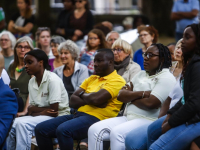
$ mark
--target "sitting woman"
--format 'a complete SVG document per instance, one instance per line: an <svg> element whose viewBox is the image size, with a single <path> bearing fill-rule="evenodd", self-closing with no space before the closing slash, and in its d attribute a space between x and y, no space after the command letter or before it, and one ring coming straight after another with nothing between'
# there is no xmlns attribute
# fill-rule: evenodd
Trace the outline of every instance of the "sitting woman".
<svg viewBox="0 0 200 150"><path fill-rule="evenodd" d="M132 130L140 126L145 124L149 124L157 119L162 104L169 94L170 91L173 87L176 81L173 75L169 72L169 68L171 65L171 57L169 51L167 47L160 44L154 44L149 47L144 55L144 65L145 71L141 71L132 78L130 85L131 86L127 85L121 89L118 95L118 100L123 102L128 103L125 112L124 116L120 117L113 118L101 121L91 126L88 132L89 142L89 149L95 149L95 147L100 147L102 150L102 141L111 141L111 149L116 150L125 150L125 139L127 134Z"/></svg>
<svg viewBox="0 0 200 150"><path fill-rule="evenodd" d="M55 57L56 58L52 61L50 62L53 63L49 65L52 67L51 70L55 70L54 69L59 67L63 65L62 64L58 51L58 47L60 44L61 43L65 41L65 39L63 37L59 36L53 36L51 39L50 44L52 51L52 52Z"/></svg>
<svg viewBox="0 0 200 150"><path fill-rule="evenodd" d="M79 50L77 46L73 41L69 40L67 40L67 41L60 44L58 48L58 51L60 55L61 61L63 64L63 66L56 68L54 71L63 81L66 91L67 90L69 98L73 93L73 92L77 90L84 80L89 77L88 72L88 70L86 66L79 63L78 62Z"/></svg>
<svg viewBox="0 0 200 150"><path fill-rule="evenodd" d="M27 36L32 37L32 35L31 30L32 30L34 26L35 18L33 14L32 13L31 4L31 0L17 0L17 6L19 11L15 14L12 17L8 24L8 30L14 34L17 39L22 37L26 35Z"/></svg>
<svg viewBox="0 0 200 150"><path fill-rule="evenodd" d="M118 74L122 76L125 80L126 82L130 82L130 81L137 73L141 71L141 70L140 66L136 63L132 61L132 49L131 45L127 42L121 39L119 39L115 41L112 46L112 50L114 54L114 67L117 71Z"/></svg>
<svg viewBox="0 0 200 150"><path fill-rule="evenodd" d="M14 149L20 150L31 149L31 139L33 135L35 126L39 123L52 118L55 117L69 114L69 104L68 95L65 89L62 81L56 74L49 71L51 68L48 62L48 58L46 54L41 49L36 49L25 54L24 61L25 65L25 69L28 75L34 75L29 82L28 88L29 90L29 97L30 105L28 109L28 116L16 118L12 126L11 130L7 139L7 148L10 150L16 150Z"/></svg>
<svg viewBox="0 0 200 150"><path fill-rule="evenodd" d="M14 59L13 63L9 66L8 70L8 74L10 78L10 85L11 89L15 88L19 88L20 92L20 96L23 100L24 108L20 108L18 113L17 116L23 116L27 114L29 104L29 100L28 94L29 96L28 85L29 81L31 78L31 76L26 73L24 65L24 60L23 60L26 53L34 49L33 45L33 41L27 36L25 36L17 40L16 44L14 47Z"/></svg>
<svg viewBox="0 0 200 150"><path fill-rule="evenodd" d="M177 104L168 111L166 116L160 118L153 123L148 127L148 139L147 144L148 142L147 148L151 150L152 149L158 149L162 148L168 150L172 148L178 150L182 150L188 148L193 140L199 136L200 136L200 131L199 133L200 125L199 113L200 111L200 103L199 99L200 95L200 70L196 68L200 68L200 42L199 38L200 32L200 28L198 24L193 24L186 27L183 34L182 46L181 46L183 53L184 60L182 76L181 77L181 86L184 92L183 96L177 103Z"/></svg>
<svg viewBox="0 0 200 150"><path fill-rule="evenodd" d="M142 54L146 52L147 48L153 44L151 43L156 43L158 38L158 31L152 26L148 26L142 25L137 28L138 30L140 42L145 46L142 48L141 48L134 53L133 61L139 64L142 70L144 70L144 64L143 66L144 59Z"/></svg>

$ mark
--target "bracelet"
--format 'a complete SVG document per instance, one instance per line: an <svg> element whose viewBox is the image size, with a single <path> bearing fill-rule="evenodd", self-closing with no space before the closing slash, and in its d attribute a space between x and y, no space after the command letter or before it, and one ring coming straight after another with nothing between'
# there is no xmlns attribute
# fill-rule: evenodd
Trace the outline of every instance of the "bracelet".
<svg viewBox="0 0 200 150"><path fill-rule="evenodd" d="M142 100L144 97L145 91L144 91L142 96Z"/></svg>

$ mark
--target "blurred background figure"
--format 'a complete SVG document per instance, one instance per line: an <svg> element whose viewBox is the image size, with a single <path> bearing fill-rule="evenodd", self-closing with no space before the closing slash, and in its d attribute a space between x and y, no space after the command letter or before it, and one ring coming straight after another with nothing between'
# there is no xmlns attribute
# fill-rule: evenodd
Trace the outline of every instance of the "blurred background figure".
<svg viewBox="0 0 200 150"><path fill-rule="evenodd" d="M172 62L175 61L174 56L175 49L176 43L171 43L167 45L168 48L170 52L172 60Z"/></svg>
<svg viewBox="0 0 200 150"><path fill-rule="evenodd" d="M57 34L62 36L66 38L67 38L67 35L65 33L65 28L67 25L67 24L66 20L70 12L73 11L74 7L74 0L62 0L62 2L64 6L64 10L61 11L58 17L57 23L56 26L56 32Z"/></svg>
<svg viewBox="0 0 200 150"><path fill-rule="evenodd" d="M174 1L174 2L171 15L171 19L176 21L176 26L175 35L176 41L180 40L183 36L183 32L186 26L194 23L198 23L199 21L198 17L199 7L199 1L197 0L176 0L178 1Z"/></svg>
<svg viewBox="0 0 200 150"><path fill-rule="evenodd" d="M142 55L147 49L152 44L157 42L158 36L158 31L152 26L148 26L142 25L137 28L138 30L140 42L142 43L144 47L142 48L141 48L135 52L133 59L133 61L139 64L142 70L144 70L144 68L143 63L144 59Z"/></svg>
<svg viewBox="0 0 200 150"><path fill-rule="evenodd" d="M70 13L69 14L66 20L67 21L67 25L65 29L66 38L68 38L74 41L76 41L81 39L85 36L83 35L87 35L90 30L93 29L94 22L94 18L92 14L89 9L89 4L88 0L75 0L75 10Z"/></svg>
<svg viewBox="0 0 200 150"><path fill-rule="evenodd" d="M51 32L49 28L47 27L39 27L36 32L35 36L36 42L36 47L44 51L47 55L49 59L49 64L51 67L51 71L53 71L53 62L55 58L52 52L52 50L50 46L51 36Z"/></svg>
<svg viewBox="0 0 200 150"><path fill-rule="evenodd" d="M5 29L6 25L5 18L5 14L3 10L4 9L0 7L0 33Z"/></svg>
<svg viewBox="0 0 200 150"><path fill-rule="evenodd" d="M11 62L14 58L14 52L13 50L16 43L16 39L12 33L8 31L2 31L4 32L0 33L0 40L1 54L2 54L4 58L4 62L5 66L4 66L7 72L9 66Z"/></svg>
<svg viewBox="0 0 200 150"><path fill-rule="evenodd" d="M108 48L107 44L105 40L105 36L103 32L101 30L97 29L95 29L91 30L88 34L88 38L86 47L82 52L81 50L79 61L80 63L86 65L88 69L89 73L89 75L95 74L94 73L94 57L96 53L97 50L100 49L104 48Z"/></svg>
<svg viewBox="0 0 200 150"><path fill-rule="evenodd" d="M24 108L22 112L18 112L17 116L19 117L20 116L26 115L28 110L27 111L29 104L29 99L28 94L29 96L28 88L28 84L31 77L31 76L26 73L24 65L24 55L28 52L34 49L33 44L33 42L31 38L27 36L25 36L17 40L16 44L14 47L14 59L13 63L9 66L8 70L8 74L10 78L11 81L10 84L11 89L15 88L19 88L20 92L20 96L23 100L24 104Z"/></svg>
<svg viewBox="0 0 200 150"><path fill-rule="evenodd" d="M17 39L25 35L29 36L29 37L33 38L32 35L31 31L33 28L35 20L34 15L32 13L31 4L31 0L17 0L17 5L19 12L15 13L9 22L8 26L8 30L14 34Z"/></svg>
<svg viewBox="0 0 200 150"><path fill-rule="evenodd" d="M124 27L124 29L125 31L130 30L133 28L133 17L126 17L123 21L122 23Z"/></svg>
<svg viewBox="0 0 200 150"><path fill-rule="evenodd" d="M54 64L50 64L52 68L51 69L53 70L58 67L62 66L62 64L58 51L58 47L60 44L61 43L65 41L65 39L63 37L59 36L53 36L51 39L50 45L51 45L52 52L55 58L52 63Z"/></svg>
<svg viewBox="0 0 200 150"><path fill-rule="evenodd" d="M106 36L106 40L108 44L109 48L111 48L114 42L118 39L120 39L120 37L119 33L115 31L113 31L109 32Z"/></svg>

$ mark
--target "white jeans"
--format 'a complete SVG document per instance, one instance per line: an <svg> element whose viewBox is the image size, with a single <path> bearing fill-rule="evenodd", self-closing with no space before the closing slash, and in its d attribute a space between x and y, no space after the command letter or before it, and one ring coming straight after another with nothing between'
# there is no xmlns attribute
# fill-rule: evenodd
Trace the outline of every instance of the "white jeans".
<svg viewBox="0 0 200 150"><path fill-rule="evenodd" d="M34 132L35 126L41 122L48 120L53 118L54 117L46 116L38 116L34 117L30 116L26 116L22 117L16 118L11 129L7 138L7 150L30 150L31 148L31 139L34 134Z"/></svg>
<svg viewBox="0 0 200 150"><path fill-rule="evenodd" d="M125 150L125 138L128 133L132 130L143 125L152 123L152 121L146 119L140 118L142 119L135 119L130 121L129 122L125 116L121 116L123 117L118 117L112 118L97 122L90 127L88 131L88 150L103 150L103 141L110 141L110 146L111 150Z"/></svg>

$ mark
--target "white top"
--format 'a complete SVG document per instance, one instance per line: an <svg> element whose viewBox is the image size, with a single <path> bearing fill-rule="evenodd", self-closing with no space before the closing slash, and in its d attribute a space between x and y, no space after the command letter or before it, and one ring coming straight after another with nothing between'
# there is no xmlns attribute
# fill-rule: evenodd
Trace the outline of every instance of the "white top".
<svg viewBox="0 0 200 150"><path fill-rule="evenodd" d="M52 49L50 49L50 51L48 55L49 59L55 59L55 57L52 52Z"/></svg>
<svg viewBox="0 0 200 150"><path fill-rule="evenodd" d="M69 101L67 92L62 81L55 73L45 70L43 76L40 86L38 88L38 85L36 81L36 77L35 76L30 79L29 82L28 88L29 90L29 101L30 105L34 105L40 107L47 107L51 105L49 104L59 103L59 108L58 110L59 116L70 114Z"/></svg>
<svg viewBox="0 0 200 150"><path fill-rule="evenodd" d="M10 81L10 79L5 69L3 69L1 76L4 82L5 85L6 83L9 87Z"/></svg>
<svg viewBox="0 0 200 150"><path fill-rule="evenodd" d="M179 78L176 83L174 87L170 93L169 92L169 96L171 99L170 108L171 108L180 100L183 95L183 91L181 87L180 80L180 78Z"/></svg>
<svg viewBox="0 0 200 150"><path fill-rule="evenodd" d="M160 100L161 104L162 105L164 101L165 101L176 82L176 80L174 76L169 72L169 69L163 69L163 70L155 75L150 76L145 72L147 71L142 71L137 74L132 78L131 82L132 82L134 87L133 90L134 91L151 91L151 94L158 98ZM127 112L124 113L127 115L127 119L130 120L138 118L143 118L154 121L155 120L157 119L161 108L149 110L144 110L139 108L133 104L129 103L128 102L127 108Z"/></svg>

